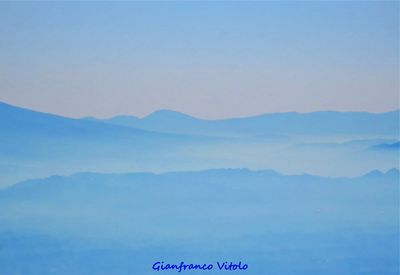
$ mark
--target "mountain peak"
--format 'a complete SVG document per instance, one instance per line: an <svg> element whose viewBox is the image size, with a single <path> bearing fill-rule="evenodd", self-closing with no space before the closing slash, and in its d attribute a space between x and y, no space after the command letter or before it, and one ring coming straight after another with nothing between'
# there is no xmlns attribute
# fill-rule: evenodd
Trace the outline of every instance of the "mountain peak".
<svg viewBox="0 0 400 275"><path fill-rule="evenodd" d="M380 177L384 175L384 173L382 171L378 170L373 170L363 176L364 178L371 177Z"/></svg>
<svg viewBox="0 0 400 275"><path fill-rule="evenodd" d="M148 120L151 119L195 119L195 118L191 116L180 112L167 109L161 109L156 111L155 111L144 117L142 119Z"/></svg>
<svg viewBox="0 0 400 275"><path fill-rule="evenodd" d="M385 173L379 170L373 170L361 177L364 178L372 178L389 177L399 177L400 173L398 169L397 168L394 168L390 169Z"/></svg>
<svg viewBox="0 0 400 275"><path fill-rule="evenodd" d="M395 168L391 168L393 169L388 170L386 173L387 176L390 176L399 177L400 174L399 169Z"/></svg>

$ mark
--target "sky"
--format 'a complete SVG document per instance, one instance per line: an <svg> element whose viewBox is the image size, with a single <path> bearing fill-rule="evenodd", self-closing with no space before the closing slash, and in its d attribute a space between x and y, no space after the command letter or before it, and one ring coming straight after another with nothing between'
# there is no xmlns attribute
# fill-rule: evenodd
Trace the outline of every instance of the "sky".
<svg viewBox="0 0 400 275"><path fill-rule="evenodd" d="M122 114L142 117L158 109L171 109L202 118L214 119L246 116L276 112L309 112L321 110L383 112L399 108L399 2L367 1L347 2L343 1L277 2L27 2L0 2L0 101L27 108L72 117L94 116L104 118Z"/></svg>

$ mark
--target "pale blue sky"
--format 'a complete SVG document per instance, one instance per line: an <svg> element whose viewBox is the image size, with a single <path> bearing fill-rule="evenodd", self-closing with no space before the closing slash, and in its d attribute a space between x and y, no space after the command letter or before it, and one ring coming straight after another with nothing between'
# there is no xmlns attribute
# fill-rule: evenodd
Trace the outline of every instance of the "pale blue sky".
<svg viewBox="0 0 400 275"><path fill-rule="evenodd" d="M205 118L218 118L244 116L268 112L332 110L381 112L399 108L399 56L398 52L399 6L397 2L359 2L102 2L0 2L0 101L44 111L75 117L88 116L108 117L119 114L142 116L158 109L172 109Z"/></svg>

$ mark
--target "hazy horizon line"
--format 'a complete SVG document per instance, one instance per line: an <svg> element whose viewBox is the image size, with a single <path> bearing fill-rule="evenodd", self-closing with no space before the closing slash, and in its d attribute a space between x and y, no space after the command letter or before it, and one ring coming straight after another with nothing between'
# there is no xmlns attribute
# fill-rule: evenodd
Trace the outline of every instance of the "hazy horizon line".
<svg viewBox="0 0 400 275"><path fill-rule="evenodd" d="M340 113L357 113L380 114L384 114L393 112L400 111L400 105L398 108L386 111L380 112L363 111L355 110L334 110L332 109L322 110L304 111L306 112L298 111L264 112L251 115L237 116L218 118L206 118L190 114L180 111L167 108L162 108L154 110L150 112L145 115L140 116L131 114L121 113L111 116L101 117L103 116L90 115L73 117L59 113L56 113L44 110L40 110L33 107L28 107L19 105L12 103L7 102L0 100L0 104L8 105L17 108L19 108L35 112L43 113L72 119L86 119L90 118L94 119L103 120L111 119L117 117L130 117L139 119L143 119L152 115L156 113L163 112L169 112L179 114L196 119L201 120L206 120L210 121L217 120L242 119L256 117L264 115L285 114L300 114L298 115L317 113L325 112Z"/></svg>

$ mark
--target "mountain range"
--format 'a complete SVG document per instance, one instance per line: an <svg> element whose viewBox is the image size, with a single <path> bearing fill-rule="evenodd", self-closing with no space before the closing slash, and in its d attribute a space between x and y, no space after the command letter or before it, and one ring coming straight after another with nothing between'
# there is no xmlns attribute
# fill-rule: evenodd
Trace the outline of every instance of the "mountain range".
<svg viewBox="0 0 400 275"><path fill-rule="evenodd" d="M367 136L384 137L397 137L399 130L399 110L395 111L377 114L362 112L341 112L325 111L309 113L283 113L263 114L258 116L217 120L206 120L197 118L178 112L167 110L159 110L141 119L133 116L118 116L108 119L83 118L87 120L100 121L115 125L119 125L160 132L180 134L206 135L213 136L247 137L254 136L316 136L363 137Z"/></svg>
<svg viewBox="0 0 400 275"><path fill-rule="evenodd" d="M399 111L378 114L329 112L268 114L253 117L218 120L204 120L168 110L158 111L144 118L121 116L105 120L92 118L75 119L38 112L0 103L0 274L154 274L150 267L154 261L176 262L243 261L249 264L252 274L332 274L396 274L398 270L399 184Z"/></svg>
<svg viewBox="0 0 400 275"><path fill-rule="evenodd" d="M95 137L109 135L113 137L123 135L151 136L155 132L189 135L214 136L224 136L228 137L235 136L244 137L269 135L278 136L309 136L313 135L320 136L368 136L397 138L399 131L399 110L378 114L362 112L333 112L329 111L308 113L285 113L265 114L253 117L216 120L208 120L200 119L174 111L164 110L157 111L141 119L131 116L118 116L108 119L85 118L79 119L73 119L45 113L38 112L14 106L0 102L0 124L3 134L29 134L33 136L40 134L52 136L66 136L75 135Z"/></svg>
<svg viewBox="0 0 400 275"><path fill-rule="evenodd" d="M135 274L152 274L151 266L155 261L178 262L242 261L248 263L253 274L294 274L363 274L366 270L371 274L396 274L398 267L398 208L399 172L396 168L385 172L373 171L363 176L354 178L329 178L310 175L285 175L269 170L254 171L246 169L212 169L210 170L161 173L138 173L118 174L80 173L69 176L54 176L22 182L0 191L0 260L0 273L14 274L18 271L24 274L125 274L128 270ZM209 274L220 274L211 270Z"/></svg>
<svg viewBox="0 0 400 275"><path fill-rule="evenodd" d="M389 146L390 150L375 150L398 142L398 111L379 114L359 113L321 112L305 114L292 113L274 114L267 114L254 117L220 120L202 120L183 114L166 110L156 112L142 119L126 116L113 118L108 120L92 119L74 119L25 109L0 102L0 186L12 184L22 180L48 176L55 174L70 174L87 171L111 173L143 171L161 172L177 170L193 170L230 167L235 168L245 167L253 169L273 169L287 173L305 172L320 175L358 175L373 169L387 169L398 166L398 145ZM289 164L285 159L291 160Z"/></svg>

